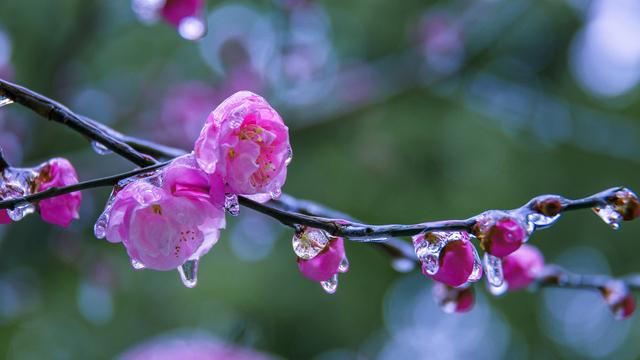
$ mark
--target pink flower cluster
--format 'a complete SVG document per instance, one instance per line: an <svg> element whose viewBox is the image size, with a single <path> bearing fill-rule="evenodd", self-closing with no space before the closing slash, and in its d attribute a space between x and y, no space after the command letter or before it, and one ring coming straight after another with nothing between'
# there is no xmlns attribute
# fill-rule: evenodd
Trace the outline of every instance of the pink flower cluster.
<svg viewBox="0 0 640 360"><path fill-rule="evenodd" d="M469 234L465 232L431 232L414 236L413 240L417 255L421 261L423 274L433 279L439 284L434 290L434 295L445 311L454 312L466 312L472 307L474 294L468 286L481 278L482 274L481 264L475 248L471 241ZM482 247L486 252L485 256L493 256L501 259L502 282L506 283L508 290L514 291L528 287L544 269L544 260L542 254L535 247L528 245L523 245L529 234L523 225L515 218L505 215L483 217L476 225L474 233L478 238Z"/></svg>
<svg viewBox="0 0 640 360"><path fill-rule="evenodd" d="M244 91L232 95L213 111L207 120L195 146L195 152L176 159L168 166L154 173L132 179L115 189L105 211L96 224L96 235L114 243L123 243L135 267L159 270L169 270L179 268L188 260L197 260L209 251L219 238L220 229L225 227L225 201L228 196L269 194L274 197L280 193L286 177L286 168L290 154L288 131L281 118L264 99L252 93Z"/></svg>
<svg viewBox="0 0 640 360"><path fill-rule="evenodd" d="M0 198L7 199L25 196L50 189L72 185L78 183L78 177L72 164L64 158L54 158L36 167L27 169L9 168L4 169L0 178ZM72 220L79 218L79 212L82 196L80 192L74 192L37 201L37 204L20 204L13 210L0 210L0 224L7 224L14 220L18 220L34 210L38 211L44 221L64 227L69 226Z"/></svg>

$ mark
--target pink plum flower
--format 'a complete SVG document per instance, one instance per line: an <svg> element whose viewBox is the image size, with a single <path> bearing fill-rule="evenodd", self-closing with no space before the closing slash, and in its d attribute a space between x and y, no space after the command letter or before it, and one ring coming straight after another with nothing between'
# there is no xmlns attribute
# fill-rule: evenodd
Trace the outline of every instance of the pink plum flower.
<svg viewBox="0 0 640 360"><path fill-rule="evenodd" d="M195 144L195 157L201 168L209 174L217 174L222 178L227 192L242 195L270 194L275 197L279 195L286 178L286 169L291 157L288 129L279 115L262 97L247 91L241 91L228 98L210 114Z"/></svg>
<svg viewBox="0 0 640 360"><path fill-rule="evenodd" d="M64 227L68 227L72 220L79 218L79 209L83 195L79 192L73 192L71 193L62 195L38 201L38 208L41 216L44 221ZM63 158L53 158L46 163L38 167L38 174L35 180L35 188L36 192L41 192L56 187L63 187L78 183L78 178L75 170L72 164L67 160Z"/></svg>
<svg viewBox="0 0 640 360"><path fill-rule="evenodd" d="M340 266L346 258L344 246L343 238L338 237L328 243L324 250L312 258L307 260L298 257L298 266L300 271L304 276L313 281L320 282L329 280L337 273L346 271L346 269L341 269L345 271L340 271Z"/></svg>
<svg viewBox="0 0 640 360"><path fill-rule="evenodd" d="M422 263L422 270L423 274L437 281L452 287L460 286L466 283L479 280L482 276L482 272L476 250L470 240L468 233L464 232L428 232L430 233L414 236L413 241L416 251ZM431 248L439 250L432 250L433 252L429 254ZM426 250L427 254L423 254Z"/></svg>
<svg viewBox="0 0 640 360"><path fill-rule="evenodd" d="M116 193L111 204L107 206L108 220L106 228L106 239L111 242L122 242L133 262L155 270L169 270L177 268L188 260L195 260L207 253L219 239L219 230L225 226L224 212L220 204L220 197L212 187L207 177L197 168L190 154L177 159L171 164L160 172L158 176L133 181ZM220 184L216 191L223 191Z"/></svg>
<svg viewBox="0 0 640 360"><path fill-rule="evenodd" d="M528 233L522 224L515 218L508 216L504 216L495 220L488 217L478 222L475 229L475 235L480 239L481 245L485 251L494 256L502 258L516 251L528 239Z"/></svg>
<svg viewBox="0 0 640 360"><path fill-rule="evenodd" d="M525 288L531 284L542 271L544 267L544 259L542 253L535 247L530 245L524 244L516 251L502 259L502 263L504 279L507 282L509 291L519 290Z"/></svg>

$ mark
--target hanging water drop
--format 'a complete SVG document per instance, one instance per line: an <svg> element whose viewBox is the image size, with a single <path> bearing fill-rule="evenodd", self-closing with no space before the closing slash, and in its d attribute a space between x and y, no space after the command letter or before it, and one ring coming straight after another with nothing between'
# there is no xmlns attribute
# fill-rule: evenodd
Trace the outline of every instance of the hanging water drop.
<svg viewBox="0 0 640 360"><path fill-rule="evenodd" d="M436 254L429 254L422 258L422 266L424 271L429 275L435 275L439 270L439 256Z"/></svg>
<svg viewBox="0 0 640 360"><path fill-rule="evenodd" d="M181 37L188 40L196 40L201 38L205 35L206 31L206 24L202 18L192 16L182 19L178 27L178 31Z"/></svg>
<svg viewBox="0 0 640 360"><path fill-rule="evenodd" d="M188 288L196 287L197 283L198 259L189 260L179 267L178 270L183 284Z"/></svg>
<svg viewBox="0 0 640 360"><path fill-rule="evenodd" d="M224 206L226 211L231 215L234 216L238 216L240 211L240 206L238 202L238 198L236 194L225 194Z"/></svg>
<svg viewBox="0 0 640 360"><path fill-rule="evenodd" d="M108 216L106 213L102 213L98 218L94 225L94 234L96 238L101 239L105 238L108 222Z"/></svg>
<svg viewBox="0 0 640 360"><path fill-rule="evenodd" d="M334 274L329 280L320 282L321 285L325 292L329 294L333 294L336 292L338 284L338 275Z"/></svg>
<svg viewBox="0 0 640 360"><path fill-rule="evenodd" d="M287 151L287 156L285 160L285 165L289 165L291 162L293 158L293 152L291 146L288 146Z"/></svg>
<svg viewBox="0 0 640 360"><path fill-rule="evenodd" d="M392 268L396 271L403 273L406 273L414 270L416 265L416 261L405 258L394 258L391 263Z"/></svg>
<svg viewBox="0 0 640 360"><path fill-rule="evenodd" d="M501 259L485 252L484 257L484 269L486 276L488 284L492 287L498 288L504 284L504 278Z"/></svg>
<svg viewBox="0 0 640 360"><path fill-rule="evenodd" d="M132 267L136 270L140 270L145 269L145 265L141 262L135 259L131 259L131 263Z"/></svg>
<svg viewBox="0 0 640 360"><path fill-rule="evenodd" d="M346 273L349 269L349 262L345 255L341 261L338 268L338 272L342 273Z"/></svg>
<svg viewBox="0 0 640 360"><path fill-rule="evenodd" d="M508 284L505 282L504 281L501 285L496 287L497 286L488 285L488 289L491 294L495 296L499 296L504 294L508 289Z"/></svg>
<svg viewBox="0 0 640 360"><path fill-rule="evenodd" d="M106 155L112 153L112 151L106 147L106 146L101 143L96 141L92 141L91 144L92 148L97 154L102 155Z"/></svg>
<svg viewBox="0 0 640 360"><path fill-rule="evenodd" d="M8 214L12 221L18 221L22 219L27 215L31 214L35 211L35 207L32 203L24 203L16 204L13 209L9 209L7 210Z"/></svg>
<svg viewBox="0 0 640 360"><path fill-rule="evenodd" d="M560 218L560 213L552 217L546 216L542 214L538 213L532 213L527 215L526 222L526 230L530 235L534 230L539 229L543 229L552 225Z"/></svg>
<svg viewBox="0 0 640 360"><path fill-rule="evenodd" d="M271 198L271 199L275 200L279 198L280 197L282 193L281 189L278 188L270 192L269 194Z"/></svg>
<svg viewBox="0 0 640 360"><path fill-rule="evenodd" d="M299 258L306 260L312 259L318 254L327 246L331 236L323 230L305 227L302 231L296 231L292 239L292 244L294 252Z"/></svg>
<svg viewBox="0 0 640 360"><path fill-rule="evenodd" d="M622 215L616 211L615 207L611 205L607 205L603 208L599 207L596 207L592 209L595 213L597 215L607 224L614 230L618 230L620 228L620 224L623 220Z"/></svg>
<svg viewBox="0 0 640 360"><path fill-rule="evenodd" d="M0 108L7 105L12 104L14 101L10 99L9 98L4 96L0 96Z"/></svg>
<svg viewBox="0 0 640 360"><path fill-rule="evenodd" d="M477 250L472 245L472 249L474 254L474 261L473 268L472 272L467 280L469 282L475 282L479 281L482 277L483 272L482 269L482 263L479 257Z"/></svg>

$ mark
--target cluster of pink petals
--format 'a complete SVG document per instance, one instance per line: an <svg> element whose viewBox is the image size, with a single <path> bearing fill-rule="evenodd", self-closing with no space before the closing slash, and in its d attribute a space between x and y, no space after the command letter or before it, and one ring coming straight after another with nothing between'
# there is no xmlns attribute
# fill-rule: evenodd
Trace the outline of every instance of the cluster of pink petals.
<svg viewBox="0 0 640 360"><path fill-rule="evenodd" d="M277 197L286 179L286 169L291 156L288 129L279 115L262 97L247 91L240 91L227 99L210 114L195 144L195 154L197 162L204 171L213 176L220 176L224 183L226 192L242 195L270 194Z"/></svg>
<svg viewBox="0 0 640 360"><path fill-rule="evenodd" d="M516 251L502 259L504 279L508 285L509 291L516 291L528 287L537 277L543 271L544 265L544 258L541 252L535 246L524 244Z"/></svg>
<svg viewBox="0 0 640 360"><path fill-rule="evenodd" d="M316 282L327 281L339 272L340 265L345 257L344 243L343 238L339 237L330 241L328 245L319 254L312 258L307 260L298 258L298 267L302 274L309 279Z"/></svg>
<svg viewBox="0 0 640 360"><path fill-rule="evenodd" d="M79 218L79 209L83 195L78 191L46 199L40 200L38 204L38 208L41 216L44 221L64 227L68 227L72 220ZM41 192L56 187L62 187L72 185L78 183L78 179L77 174L72 164L67 160L63 158L54 158L39 167L39 173L35 180L36 192Z"/></svg>
<svg viewBox="0 0 640 360"><path fill-rule="evenodd" d="M221 204L224 198L221 186L210 182L210 177L198 169L191 154L177 159L163 170L158 176L132 182L116 193L110 208L106 234L107 240L114 243L123 242L131 259L147 268L158 270L169 270L177 268L189 259L197 259L208 252L219 239L219 230L225 226L224 210Z"/></svg>

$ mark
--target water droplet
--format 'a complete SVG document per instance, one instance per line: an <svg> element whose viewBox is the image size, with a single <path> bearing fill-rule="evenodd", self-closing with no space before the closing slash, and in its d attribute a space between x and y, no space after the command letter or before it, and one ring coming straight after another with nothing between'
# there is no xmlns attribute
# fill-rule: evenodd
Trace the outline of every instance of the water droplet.
<svg viewBox="0 0 640 360"><path fill-rule="evenodd" d="M306 260L311 259L321 252L327 245L330 239L330 235L323 230L305 227L303 230L295 233L292 240L292 244L295 254L299 257Z"/></svg>
<svg viewBox="0 0 640 360"><path fill-rule="evenodd" d="M106 147L106 146L101 143L96 141L92 141L91 144L92 148L97 154L102 155L106 155L112 153L112 151Z"/></svg>
<svg viewBox="0 0 640 360"><path fill-rule="evenodd" d="M269 194L271 198L272 199L276 200L277 199L281 196L282 192L281 189L277 189L275 190L270 192Z"/></svg>
<svg viewBox="0 0 640 360"><path fill-rule="evenodd" d="M467 281L470 282L475 282L481 279L483 273L482 268L482 264L475 246L472 246L473 251L474 255L474 261L472 273L470 275Z"/></svg>
<svg viewBox="0 0 640 360"><path fill-rule="evenodd" d="M406 273L414 270L416 265L416 262L412 260L404 258L396 258L392 260L391 265L394 270L399 272Z"/></svg>
<svg viewBox="0 0 640 360"><path fill-rule="evenodd" d="M94 225L94 234L98 239L102 239L106 237L107 227L109 222L109 218L110 212L116 197L117 190L115 186L108 199L104 209L96 221Z"/></svg>
<svg viewBox="0 0 640 360"><path fill-rule="evenodd" d="M500 288L504 283L504 278L501 259L485 252L484 257L484 269L488 286L489 284L489 290L492 290L492 288Z"/></svg>
<svg viewBox="0 0 640 360"><path fill-rule="evenodd" d="M414 244L415 251L418 258L422 263L423 270L430 275L435 275L439 269L439 262L440 252L448 242L458 239L457 237L450 235L454 233L437 232L427 233L423 240Z"/></svg>
<svg viewBox="0 0 640 360"><path fill-rule="evenodd" d="M345 255L341 261L339 265L338 270L341 273L346 273L349 269L349 262Z"/></svg>
<svg viewBox="0 0 640 360"><path fill-rule="evenodd" d="M508 286L506 282L504 282L499 286L494 286L488 285L488 289L491 294L495 296L499 296L504 294L508 289Z"/></svg>
<svg viewBox="0 0 640 360"><path fill-rule="evenodd" d="M293 152L291 146L288 146L287 151L287 158L285 160L285 165L289 165L291 162L293 158Z"/></svg>
<svg viewBox="0 0 640 360"><path fill-rule="evenodd" d="M325 292L329 294L333 294L336 292L338 284L338 275L334 274L329 280L320 282L321 285Z"/></svg>
<svg viewBox="0 0 640 360"><path fill-rule="evenodd" d="M422 261L423 268L428 275L434 275L438 272L439 268L439 255L437 254L429 254L425 256L425 257L421 259Z"/></svg>
<svg viewBox="0 0 640 360"><path fill-rule="evenodd" d="M146 23L150 23L154 21L158 18L159 12L165 4L166 0L133 0L131 5L133 11L137 16L139 20Z"/></svg>
<svg viewBox="0 0 640 360"><path fill-rule="evenodd" d="M231 215L234 216L238 216L240 211L240 206L238 202L238 198L237 195L228 193L229 194L225 194L224 206L226 211Z"/></svg>
<svg viewBox="0 0 640 360"><path fill-rule="evenodd" d="M22 219L26 216L34 212L35 211L35 207L33 204L24 202L26 203L22 203L15 205L14 209L9 209L7 210L8 214L12 221L18 221Z"/></svg>
<svg viewBox="0 0 640 360"><path fill-rule="evenodd" d="M606 205L604 208L596 207L592 209L600 218L614 230L618 230L620 228L620 224L622 220L622 216L616 210L614 206L610 205Z"/></svg>
<svg viewBox="0 0 640 360"><path fill-rule="evenodd" d="M141 262L135 259L131 259L131 263L132 267L136 270L141 270L145 268L145 265Z"/></svg>
<svg viewBox="0 0 640 360"><path fill-rule="evenodd" d="M542 214L538 213L532 213L527 216L526 227L527 232L530 234L537 229L543 229L550 226L556 222L560 217L560 213L552 217L546 216Z"/></svg>
<svg viewBox="0 0 640 360"><path fill-rule="evenodd" d="M197 40L201 38L205 35L206 31L206 25L203 19L198 17L188 17L181 20L178 28L178 32L183 39L192 40Z"/></svg>
<svg viewBox="0 0 640 360"><path fill-rule="evenodd" d="M197 283L198 259L189 260L179 267L178 270L183 284L188 288L196 287Z"/></svg>
<svg viewBox="0 0 640 360"><path fill-rule="evenodd" d="M13 103L13 100L10 99L6 97L2 96L0 96L0 108L2 107Z"/></svg>

